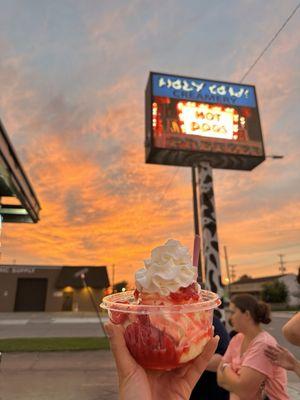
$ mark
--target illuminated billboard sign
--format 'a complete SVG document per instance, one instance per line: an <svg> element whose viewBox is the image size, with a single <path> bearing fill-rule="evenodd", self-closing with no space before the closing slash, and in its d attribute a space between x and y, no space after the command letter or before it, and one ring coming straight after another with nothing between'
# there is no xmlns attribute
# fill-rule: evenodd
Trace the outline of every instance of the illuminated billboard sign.
<svg viewBox="0 0 300 400"><path fill-rule="evenodd" d="M156 73L150 73L146 91L146 162L150 163L189 166L197 165L202 161L209 161L212 167L251 170L265 159L264 150L255 90L254 86L192 78Z"/></svg>

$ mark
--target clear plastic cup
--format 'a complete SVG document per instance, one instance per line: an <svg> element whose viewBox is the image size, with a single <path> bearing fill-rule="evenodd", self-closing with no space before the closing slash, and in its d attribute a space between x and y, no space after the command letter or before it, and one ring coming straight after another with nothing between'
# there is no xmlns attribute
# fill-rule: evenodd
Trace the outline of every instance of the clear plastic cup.
<svg viewBox="0 0 300 400"><path fill-rule="evenodd" d="M200 300L195 303L186 304L148 305L139 304L134 296L134 291L130 291L114 294L104 297L100 306L108 311L108 315L112 323L122 325L124 329L124 337L128 348L131 354L140 365L146 369L161 370L170 370L181 366L192 360L199 355L213 334L212 327L213 310L219 306L221 302L217 294L206 290L202 290Z"/></svg>

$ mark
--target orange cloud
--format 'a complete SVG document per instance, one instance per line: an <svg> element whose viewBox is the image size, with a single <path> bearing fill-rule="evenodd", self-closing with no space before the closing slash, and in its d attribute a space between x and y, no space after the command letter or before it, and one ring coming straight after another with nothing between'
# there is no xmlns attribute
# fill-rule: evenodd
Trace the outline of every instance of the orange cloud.
<svg viewBox="0 0 300 400"><path fill-rule="evenodd" d="M89 44L80 54L88 59L75 73L71 64L68 72L57 73L58 81L48 92L47 79L54 81L51 69L32 70L25 56L6 58L0 62L0 81L2 89L0 104L4 123L36 191L42 206L41 221L36 225L4 225L2 243L3 262L82 265L116 265L116 280L126 279L131 281L135 269L142 266L143 259L148 257L152 248L172 237L180 240L191 249L193 240L193 217L190 169L144 164L144 90L148 69L156 66L163 70L171 68L184 71L195 69L203 54L191 51L189 57L185 57L190 27L181 27L182 39L176 29L171 32L177 39L167 35L168 28L162 25L157 12L135 31L128 24L131 7L124 6L107 12L100 20L99 13L84 22ZM227 245L232 263L237 264L240 274L247 272L262 275L276 268L278 250L297 243L299 235L299 190L297 185L299 158L299 137L292 132L295 118L289 98L294 101L297 70L289 61L299 42L285 34L281 38L249 76L249 80L256 82L267 151L290 151L282 161L266 162L252 172L214 171L214 184L222 267L224 267L223 244ZM239 78L257 54L257 42L247 48L247 57L239 57L235 48L224 56L229 64L235 59L235 69L231 74ZM203 63L203 76L209 76L211 63L215 63L213 55L209 63ZM69 73L74 79L68 87L66 83ZM291 248L299 259L299 247ZM176 15L180 21L180 8L176 8ZM195 16L190 16L186 21L195 22ZM160 39L161 28L167 37ZM199 43L193 38L193 50ZM0 47L5 53L9 44ZM158 58L153 50L161 50ZM271 36L274 29L270 26L268 30ZM147 34L157 41L150 42ZM216 59L220 62L221 48ZM165 7L163 15L170 15ZM295 269L296 263L287 267ZM37 83L32 86L33 76Z"/></svg>

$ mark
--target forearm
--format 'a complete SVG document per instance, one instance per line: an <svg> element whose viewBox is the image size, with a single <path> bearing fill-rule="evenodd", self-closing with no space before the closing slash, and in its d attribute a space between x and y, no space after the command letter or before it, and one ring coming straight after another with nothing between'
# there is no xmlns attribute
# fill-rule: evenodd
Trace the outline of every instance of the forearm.
<svg viewBox="0 0 300 400"><path fill-rule="evenodd" d="M282 330L285 337L288 341L295 345L299 346L300 344L300 333L299 329L300 323L300 312L299 312L291 318L283 327Z"/></svg>
<svg viewBox="0 0 300 400"><path fill-rule="evenodd" d="M206 370L213 372L216 372L222 359L222 356L219 354L214 354L210 361L209 362L207 366Z"/></svg>
<svg viewBox="0 0 300 400"><path fill-rule="evenodd" d="M225 389L238 395L239 397L244 398L245 395L247 398L247 393L245 393L244 387L241 381L241 379L239 375L229 366L224 369L222 379L222 384L221 386Z"/></svg>
<svg viewBox="0 0 300 400"><path fill-rule="evenodd" d="M293 370L297 375L299 378L300 376L300 361L296 360L295 359L295 364Z"/></svg>
<svg viewBox="0 0 300 400"><path fill-rule="evenodd" d="M218 370L217 375L217 379L218 385L225 389L229 391L233 391L232 384L230 377L231 377L231 372L235 375L237 375L232 369L230 365L228 364L225 368L221 365ZM228 372L228 371L230 371L229 375Z"/></svg>

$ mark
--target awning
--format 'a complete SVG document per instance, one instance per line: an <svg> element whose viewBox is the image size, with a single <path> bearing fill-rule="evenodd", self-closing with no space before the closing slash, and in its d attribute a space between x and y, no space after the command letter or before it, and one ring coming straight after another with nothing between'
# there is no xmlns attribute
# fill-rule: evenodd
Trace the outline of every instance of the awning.
<svg viewBox="0 0 300 400"><path fill-rule="evenodd" d="M25 173L7 134L5 128L0 119L0 213L2 216L4 222L38 222L39 218L39 213L41 208L38 199L28 178ZM8 201L10 197L13 201Z"/></svg>
<svg viewBox="0 0 300 400"><path fill-rule="evenodd" d="M93 267L91 266L84 266L76 267L66 266L62 267L61 271L57 279L56 288L60 289L65 287L70 286L74 288L83 288L84 286L82 280L80 276L80 271L85 272L85 279L87 286L97 289L103 289L109 287L110 285L106 266Z"/></svg>

